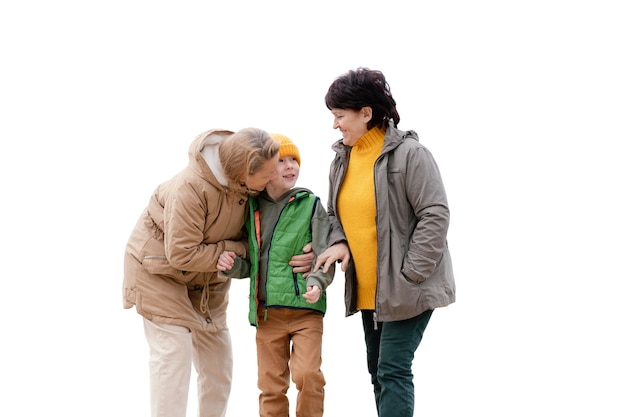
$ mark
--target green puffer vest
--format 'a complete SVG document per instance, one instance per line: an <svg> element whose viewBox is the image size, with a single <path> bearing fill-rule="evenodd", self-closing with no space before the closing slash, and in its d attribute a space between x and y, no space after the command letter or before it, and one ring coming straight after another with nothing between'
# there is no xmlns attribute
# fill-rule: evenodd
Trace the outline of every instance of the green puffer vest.
<svg viewBox="0 0 626 417"><path fill-rule="evenodd" d="M306 292L307 282L301 273L294 273L292 267L287 264L293 255L303 254L302 248L311 241L311 218L319 198L312 194L305 191L298 193L283 209L272 234L269 257L268 274L266 282L266 315L268 308L275 307L309 309L319 311L324 314L326 310L326 292L322 292L320 299L316 303L310 304L301 296ZM248 233L250 256L250 288L249 323L255 327L257 323L259 254L260 246L257 235L260 219L258 204L254 198L249 198L250 206L249 217L246 222L246 226Z"/></svg>

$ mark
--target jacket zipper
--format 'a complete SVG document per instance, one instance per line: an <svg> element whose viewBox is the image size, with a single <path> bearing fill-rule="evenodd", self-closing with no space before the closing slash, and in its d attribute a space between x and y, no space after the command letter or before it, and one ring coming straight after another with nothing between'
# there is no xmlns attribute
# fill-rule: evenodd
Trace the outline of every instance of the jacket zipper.
<svg viewBox="0 0 626 417"><path fill-rule="evenodd" d="M296 295L300 295L297 279L297 274L292 272L292 276ZM296 196L292 196L281 210L279 214L278 218L279 220L283 212L288 204L295 200ZM266 320L268 311L267 300L264 306L264 320ZM271 235L270 242L270 247L267 251L271 250L271 246L276 226L279 223L277 222ZM258 234L260 230L260 223L254 225L256 229ZM267 298L267 279L265 282L266 296ZM261 245L259 241L259 254L260 256ZM266 270L269 270L269 258L268 263ZM257 290L257 298L258 296L258 288Z"/></svg>
<svg viewBox="0 0 626 417"><path fill-rule="evenodd" d="M378 226L379 222L378 215L379 212L378 207L378 196L376 178L376 168L383 154L381 149L381 155L375 160L373 170L374 170L373 177L374 194L376 214L375 222L376 224L376 232L377 240L379 235ZM375 302L373 316L374 324L374 330L378 330L377 309L377 302L379 290L380 280L378 274L378 255L379 249L377 241L376 267L376 281Z"/></svg>
<svg viewBox="0 0 626 417"><path fill-rule="evenodd" d="M297 274L293 272L292 271L292 275L294 286L295 295L298 296L300 295L300 291L299 290Z"/></svg>

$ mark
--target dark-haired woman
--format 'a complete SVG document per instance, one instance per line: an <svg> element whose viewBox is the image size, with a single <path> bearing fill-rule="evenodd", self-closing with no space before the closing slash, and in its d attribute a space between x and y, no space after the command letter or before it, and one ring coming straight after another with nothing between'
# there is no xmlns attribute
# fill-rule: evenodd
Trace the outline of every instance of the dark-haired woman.
<svg viewBox="0 0 626 417"><path fill-rule="evenodd" d="M315 268L328 268L336 261L340 261L345 275L345 296L346 316L361 312L366 346L367 364L373 386L378 415L382 417L412 417L415 403L412 367L413 358L434 309L446 306L455 301L455 285L447 237L450 216L446 194L438 166L429 150L420 143L414 130L402 131L397 128L400 118L388 84L382 72L359 67L341 75L330 86L325 98L326 105L334 116L333 128L340 130L342 138L332 145L336 155L330 167L330 181L327 208L332 228L329 243L333 245L319 255Z"/></svg>

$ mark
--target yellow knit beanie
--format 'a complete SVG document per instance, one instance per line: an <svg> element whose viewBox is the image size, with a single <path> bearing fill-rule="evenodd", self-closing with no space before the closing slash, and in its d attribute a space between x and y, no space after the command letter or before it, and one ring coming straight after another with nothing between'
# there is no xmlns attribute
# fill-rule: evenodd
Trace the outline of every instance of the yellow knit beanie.
<svg viewBox="0 0 626 417"><path fill-rule="evenodd" d="M287 156L292 156L295 158L299 165L301 165L300 153L297 147L292 140L285 136L281 134L275 133L270 133L271 137L280 144L279 151L279 156L281 159Z"/></svg>

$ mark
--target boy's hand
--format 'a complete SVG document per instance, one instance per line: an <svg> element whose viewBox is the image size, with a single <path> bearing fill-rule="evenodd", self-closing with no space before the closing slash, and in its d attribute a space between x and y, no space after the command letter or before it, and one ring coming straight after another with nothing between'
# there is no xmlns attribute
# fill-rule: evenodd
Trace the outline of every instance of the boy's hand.
<svg viewBox="0 0 626 417"><path fill-rule="evenodd" d="M307 291L303 296L307 301L307 302L312 304L316 302L320 299L321 295L321 291L319 287L315 286L307 286Z"/></svg>
<svg viewBox="0 0 626 417"><path fill-rule="evenodd" d="M219 271L228 271L233 268L234 264L235 256L235 252L231 251L223 251L218 260L216 266Z"/></svg>

